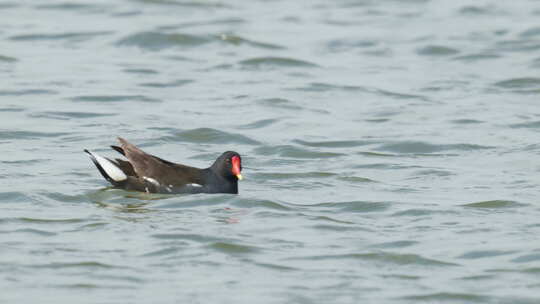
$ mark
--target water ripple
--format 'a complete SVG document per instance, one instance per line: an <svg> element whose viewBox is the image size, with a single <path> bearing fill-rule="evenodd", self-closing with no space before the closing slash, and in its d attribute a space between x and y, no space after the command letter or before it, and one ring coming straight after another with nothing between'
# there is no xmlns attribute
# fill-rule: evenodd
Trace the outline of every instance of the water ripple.
<svg viewBox="0 0 540 304"><path fill-rule="evenodd" d="M108 274L93 274L89 276L92 278L96 278L100 280L108 280L119 281L137 283L143 283L147 281L145 280L135 276L124 275Z"/></svg>
<svg viewBox="0 0 540 304"><path fill-rule="evenodd" d="M23 223L38 224L46 224L44 225L53 224L58 224L75 223L79 223L87 221L86 219L77 218L57 219L36 218L32 218L20 217L22 218L18 218L12 219L18 221L19 221Z"/></svg>
<svg viewBox="0 0 540 304"><path fill-rule="evenodd" d="M468 293L461 293L443 292L435 293L419 295L414 295L403 297L403 299L408 300L413 300L418 302L439 303L443 302L456 303L455 301L465 301L462 303L486 303L491 302L490 297Z"/></svg>
<svg viewBox="0 0 540 304"><path fill-rule="evenodd" d="M157 233L159 234L155 234L151 235L151 237L162 240L185 240L197 242L202 243L215 243L222 242L224 238L205 235L198 234L182 233Z"/></svg>
<svg viewBox="0 0 540 304"><path fill-rule="evenodd" d="M540 261L540 253L536 253L532 254L529 254L520 256L514 259L512 259L512 262L517 263L524 263Z"/></svg>
<svg viewBox="0 0 540 304"><path fill-rule="evenodd" d="M464 207L475 208L488 209L509 208L513 208L526 206L526 204L519 203L515 201L505 200L491 200L489 201L484 201L472 203L462 205L460 205Z"/></svg>
<svg viewBox="0 0 540 304"><path fill-rule="evenodd" d="M520 34L521 37L527 38L540 36L540 27L536 26L526 30L521 33Z"/></svg>
<svg viewBox="0 0 540 304"><path fill-rule="evenodd" d="M231 8L231 6L227 4L220 2L205 1L201 2L200 1L178 0L131 0L145 4L159 5L172 6L176 6L194 8L202 8L206 9L219 8Z"/></svg>
<svg viewBox="0 0 540 304"><path fill-rule="evenodd" d="M532 52L536 53L540 48L540 44L537 40L533 39L531 40L509 40L497 42L497 49L501 51L516 52Z"/></svg>
<svg viewBox="0 0 540 304"><path fill-rule="evenodd" d="M123 46L133 46L153 51L158 51L166 48L177 47L196 47L213 41L210 37L177 33L169 33L169 34L157 32L141 32L126 37L118 41L116 45Z"/></svg>
<svg viewBox="0 0 540 304"><path fill-rule="evenodd" d="M153 69L141 68L130 68L122 70L127 73L138 74L148 75L152 75L159 74L159 72Z"/></svg>
<svg viewBox="0 0 540 304"><path fill-rule="evenodd" d="M233 200L231 203L232 206L244 208L261 208L275 210L287 211L292 209L290 206L284 203L269 200L249 198L243 198L241 199Z"/></svg>
<svg viewBox="0 0 540 304"><path fill-rule="evenodd" d="M345 92L362 92L367 93L399 99L412 99L426 101L430 101L426 96L420 95L397 92L391 91L384 89L374 88L361 86L351 85L338 85L329 83L317 82L313 82L306 86L298 87L291 89L294 90L312 92L340 91Z"/></svg>
<svg viewBox="0 0 540 304"><path fill-rule="evenodd" d="M468 5L461 8L460 7L459 13L463 15L474 17L476 17L479 15L491 15L496 14L496 12L492 6L482 6L472 5Z"/></svg>
<svg viewBox="0 0 540 304"><path fill-rule="evenodd" d="M159 99L151 98L141 95L91 95L93 96L85 95L80 96L76 96L71 98L72 101L79 102L128 102L132 101L153 102L159 102Z"/></svg>
<svg viewBox="0 0 540 304"><path fill-rule="evenodd" d="M318 67L318 65L314 63L308 61L290 58L284 57L258 57L256 58L248 59L240 61L239 64L248 67L257 67L255 68L264 67Z"/></svg>
<svg viewBox="0 0 540 304"><path fill-rule="evenodd" d="M12 3L10 2L3 2L5 3L0 3L0 9L9 9L18 7L21 4L13 2Z"/></svg>
<svg viewBox="0 0 540 304"><path fill-rule="evenodd" d="M83 283L75 283L71 284L52 284L48 287L55 289L72 289L93 290L93 289L100 290L106 289L113 290L121 290L125 289L132 290L138 289L138 288L130 286L119 285L107 283L103 284Z"/></svg>
<svg viewBox="0 0 540 304"><path fill-rule="evenodd" d="M306 206L318 208L327 208L332 210L326 210L325 212L329 211L335 213L350 212L354 213L377 212L383 211L391 207L391 203L385 202L356 201L350 201L346 202L338 202L320 203L312 205L303 205Z"/></svg>
<svg viewBox="0 0 540 304"><path fill-rule="evenodd" d="M66 33L66 32L54 34L34 34L18 35L8 38L15 41L29 41L50 40L63 40L61 39L76 41L85 41L100 36L104 36L113 34L113 32L107 31L103 31L99 32L78 32Z"/></svg>
<svg viewBox="0 0 540 304"><path fill-rule="evenodd" d="M335 91L340 91L361 92L370 92L374 90L366 87L350 85L339 85L327 83L317 82L313 82L308 85L309 86L299 87L295 90L306 91L318 92Z"/></svg>
<svg viewBox="0 0 540 304"><path fill-rule="evenodd" d="M368 48L374 47L379 45L379 42L374 40L360 40L340 39L334 39L336 40L331 40L326 43L326 47L327 47L329 51L336 52L342 52L359 49Z"/></svg>
<svg viewBox="0 0 540 304"><path fill-rule="evenodd" d="M217 207L230 203L234 197L230 195L225 194L221 195L214 195L200 194L198 195L188 195L180 196L170 195L166 195L166 197L158 197L158 201L152 205L152 208L161 209L187 209L195 207L215 206Z"/></svg>
<svg viewBox="0 0 540 304"><path fill-rule="evenodd" d="M467 252L457 258L466 259L479 259L493 257L511 254L515 253L515 251L511 251L491 250L484 250L480 251L476 250L475 251L471 251Z"/></svg>
<svg viewBox="0 0 540 304"><path fill-rule="evenodd" d="M0 139L36 139L45 138L58 137L62 136L69 135L69 133L53 132L47 132L27 131L0 131Z"/></svg>
<svg viewBox="0 0 540 304"><path fill-rule="evenodd" d="M430 45L421 48L417 50L418 55L431 56L447 56L454 55L459 53L459 50L444 46Z"/></svg>
<svg viewBox="0 0 540 304"><path fill-rule="evenodd" d="M314 147L340 148L358 147L363 146L370 145L376 142L369 140L349 140L333 141L335 140L329 141L312 141L298 140L294 140L294 142L305 146Z"/></svg>
<svg viewBox="0 0 540 304"><path fill-rule="evenodd" d="M479 124L484 122L479 120L473 119L454 119L456 120L451 120L452 123L458 124L462 124L466 125L471 124Z"/></svg>
<svg viewBox="0 0 540 304"><path fill-rule="evenodd" d="M16 202L14 203L21 202L19 203L26 202L35 202L38 200L31 195L32 194L27 194L17 191L8 191L6 192L0 192L0 201L5 202Z"/></svg>
<svg viewBox="0 0 540 304"><path fill-rule="evenodd" d="M27 89L25 90L0 90L0 96L16 96L35 95L54 95L59 93L56 91L44 89Z"/></svg>
<svg viewBox="0 0 540 304"><path fill-rule="evenodd" d="M478 54L472 54L455 57L454 60L456 60L466 62L476 62L484 60L489 60L501 58L501 56L496 54L492 54L480 53Z"/></svg>
<svg viewBox="0 0 540 304"><path fill-rule="evenodd" d="M352 183L361 183L359 184L366 183L377 183L377 181L375 180L363 177L355 176L341 176L337 179L340 180Z"/></svg>
<svg viewBox="0 0 540 304"><path fill-rule="evenodd" d="M223 253L235 255L238 254L248 254L255 253L260 251L260 248L252 246L244 245L235 243L227 242L215 242L213 243L208 245L208 248L215 250L216 250Z"/></svg>
<svg viewBox="0 0 540 304"><path fill-rule="evenodd" d="M455 215L459 214L459 212L448 210L439 210L425 209L413 208L394 213L392 216L411 216L415 217L422 216L427 216L436 214L451 215Z"/></svg>
<svg viewBox="0 0 540 304"><path fill-rule="evenodd" d="M56 262L44 264L39 264L30 266L33 268L48 268L52 269L75 268L91 268L89 269L96 268L108 269L119 268L126 268L126 267L115 265L106 264L94 261L85 261L83 262Z"/></svg>
<svg viewBox="0 0 540 304"><path fill-rule="evenodd" d="M535 94L540 92L540 78L528 77L522 78L514 78L497 82L494 85L501 88L508 89L512 89L513 92L520 93L526 93L524 94L533 93Z"/></svg>
<svg viewBox="0 0 540 304"><path fill-rule="evenodd" d="M381 151L387 151L397 153L427 154L433 153L453 150L464 151L469 151L490 149L495 148L490 146L485 146L474 144L467 144L463 143L457 144L433 144L424 142L414 141L404 141L398 142L384 144L376 148L376 150Z"/></svg>
<svg viewBox="0 0 540 304"><path fill-rule="evenodd" d="M218 18L212 19L206 19L193 21L183 22L179 24L173 25L166 25L158 26L157 29L162 30L168 31L173 30L184 29L192 27L199 27L213 25L225 26L228 25L241 25L246 23L246 19L236 17L224 18Z"/></svg>
<svg viewBox="0 0 540 304"><path fill-rule="evenodd" d="M8 234L15 233L31 234L43 236L47 237L57 235L57 233L43 230L39 229L27 228L21 228L23 229L19 229L11 231L0 231L0 233L2 233Z"/></svg>
<svg viewBox="0 0 540 304"><path fill-rule="evenodd" d="M288 260L310 260L314 261L327 260L337 260L350 259L364 261L373 261L377 262L401 265L411 265L434 266L439 267L458 266L458 264L441 261L433 259L426 258L416 254L403 254L384 252L376 252L374 253L358 253L334 255L319 255L294 258L288 258Z"/></svg>
<svg viewBox="0 0 540 304"><path fill-rule="evenodd" d="M62 120L77 119L83 119L101 117L114 116L117 114L109 113L84 112L72 112L52 111L45 112L38 112L29 116L39 118L46 118Z"/></svg>
<svg viewBox="0 0 540 304"><path fill-rule="evenodd" d="M86 3L74 3L64 2L66 3L48 4L43 4L37 5L34 7L40 10L44 9L45 10L58 10L79 11L83 10L86 11L100 11L104 9L102 6L95 5Z"/></svg>
<svg viewBox="0 0 540 304"><path fill-rule="evenodd" d="M0 62L12 63L18 61L18 59L17 58L8 56L0 55Z"/></svg>
<svg viewBox="0 0 540 304"><path fill-rule="evenodd" d="M509 125L510 128L540 128L540 121L534 121L532 122L521 123L513 124Z"/></svg>
<svg viewBox="0 0 540 304"><path fill-rule="evenodd" d="M355 226L340 225L330 224L317 224L312 226L313 229L318 230L322 230L338 232L348 232L350 233L355 232L357 233L361 231L364 232L373 232L373 230L363 228Z"/></svg>
<svg viewBox="0 0 540 304"><path fill-rule="evenodd" d="M276 50L281 50L286 48L284 47L279 45L267 43L258 42L254 41L232 34L222 34L218 36L218 38L227 43L233 45L246 45L263 49Z"/></svg>
<svg viewBox="0 0 540 304"><path fill-rule="evenodd" d="M173 136L168 136L161 138L163 139L186 142L199 143L227 144L234 143L239 144L254 145L258 145L259 142L248 137L244 135L228 132L223 131L211 128L196 128L198 129L184 130L186 131L174 132Z"/></svg>
<svg viewBox="0 0 540 304"><path fill-rule="evenodd" d="M420 242L415 241L405 240L399 240L401 241L396 241L380 243L378 244L372 245L372 247L379 248L404 248L418 244Z"/></svg>
<svg viewBox="0 0 540 304"><path fill-rule="evenodd" d="M251 177L264 179L265 181L271 179L269 180L275 179L280 180L287 179L310 178L326 178L335 176L338 174L327 172L303 172L293 173L273 172L269 172L271 173L265 172L267 173L260 173L250 174Z"/></svg>
<svg viewBox="0 0 540 304"><path fill-rule="evenodd" d="M324 216L311 216L310 219L317 221L327 222L340 224L351 225L355 223L353 222L342 220L336 219L326 215L322 215ZM342 227L344 226L339 226Z"/></svg>
<svg viewBox="0 0 540 304"><path fill-rule="evenodd" d="M262 263L254 262L255 265L273 270L276 270L281 272L283 271L287 272L288 271L296 271L300 270L298 268L281 265L268 263Z"/></svg>
<svg viewBox="0 0 540 304"><path fill-rule="evenodd" d="M278 108L290 110L301 110L305 109L301 107L296 105L291 101L287 99L281 98L264 98L266 99L261 99L257 101L261 105L273 108Z"/></svg>
<svg viewBox="0 0 540 304"><path fill-rule="evenodd" d="M236 128L243 129L257 129L266 127L276 123L280 121L279 119L262 119L264 120L260 120L250 123L239 126Z"/></svg>
<svg viewBox="0 0 540 304"><path fill-rule="evenodd" d="M148 82L139 84L139 85L144 87L161 88L168 88L184 86L185 85L194 82L193 80L185 79L180 79L182 80L177 80L169 82L164 82L160 83L156 82Z"/></svg>
<svg viewBox="0 0 540 304"><path fill-rule="evenodd" d="M21 112L25 111L25 108L21 107L11 106L5 106L7 107L0 108L0 112Z"/></svg>
<svg viewBox="0 0 540 304"><path fill-rule="evenodd" d="M283 157L312 159L325 158L329 158L338 157L346 154L330 152L313 151L302 148L289 145L281 145L279 146L265 146L256 148L255 152L262 155L278 155Z"/></svg>

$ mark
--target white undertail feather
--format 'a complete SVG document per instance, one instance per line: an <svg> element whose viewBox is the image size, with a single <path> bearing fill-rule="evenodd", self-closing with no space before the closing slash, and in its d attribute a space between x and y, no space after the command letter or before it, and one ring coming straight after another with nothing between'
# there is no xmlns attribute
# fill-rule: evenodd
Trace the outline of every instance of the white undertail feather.
<svg viewBox="0 0 540 304"><path fill-rule="evenodd" d="M114 181L119 182L127 179L127 175L119 168L110 161L103 157L102 157L95 153L91 153L91 154L101 166L104 170Z"/></svg>

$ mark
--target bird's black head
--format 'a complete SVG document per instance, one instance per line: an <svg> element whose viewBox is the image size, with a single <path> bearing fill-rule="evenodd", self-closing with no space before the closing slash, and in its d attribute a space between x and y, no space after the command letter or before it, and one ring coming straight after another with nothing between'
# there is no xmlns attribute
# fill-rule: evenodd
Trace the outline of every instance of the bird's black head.
<svg viewBox="0 0 540 304"><path fill-rule="evenodd" d="M242 179L241 171L242 169L241 157L237 152L227 151L217 158L213 165L211 167L212 171L221 176L229 180L237 181Z"/></svg>

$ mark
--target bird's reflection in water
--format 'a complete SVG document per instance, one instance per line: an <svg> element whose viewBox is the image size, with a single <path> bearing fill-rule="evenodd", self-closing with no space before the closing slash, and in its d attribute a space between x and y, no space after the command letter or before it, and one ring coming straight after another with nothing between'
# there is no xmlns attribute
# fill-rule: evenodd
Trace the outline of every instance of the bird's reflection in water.
<svg viewBox="0 0 540 304"><path fill-rule="evenodd" d="M87 194L90 199L99 207L112 210L116 212L129 213L143 213L156 212L157 210L145 207L150 205L152 201L160 200L170 198L172 195L152 194L141 192L134 192L117 189L111 187L107 187Z"/></svg>
<svg viewBox="0 0 540 304"><path fill-rule="evenodd" d="M221 209L218 210L222 213L217 215L217 222L219 222L229 224L236 224L240 223L241 218L249 213L247 209L234 209L229 207L225 207Z"/></svg>
<svg viewBox="0 0 540 304"><path fill-rule="evenodd" d="M198 199L194 201L176 201L159 204L158 201L179 197L178 195L156 194L142 192L128 191L111 187L107 187L87 194L91 201L99 207L121 213L128 213L137 214L159 212L166 210L177 210L183 213L188 210L183 208L212 207L216 207L208 212L210 216L215 218L217 222L228 224L236 224L240 223L241 218L249 213L248 209L224 207L218 205L227 204L228 200L223 200L217 197L210 198L206 198L202 200Z"/></svg>

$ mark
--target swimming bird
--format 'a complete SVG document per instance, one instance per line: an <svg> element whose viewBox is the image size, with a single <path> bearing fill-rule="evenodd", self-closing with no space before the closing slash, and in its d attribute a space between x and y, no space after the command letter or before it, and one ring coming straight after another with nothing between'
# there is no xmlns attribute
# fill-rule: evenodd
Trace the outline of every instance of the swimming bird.
<svg viewBox="0 0 540 304"><path fill-rule="evenodd" d="M238 194L238 181L242 179L241 171L242 167L240 155L236 152L228 151L220 155L210 167L202 169L171 162L149 154L143 151L123 138L119 137L120 146L110 146L128 160L106 158L85 149L84 152L88 153L91 159L103 177L115 187L127 190L132 190L150 193L227 193Z"/></svg>

